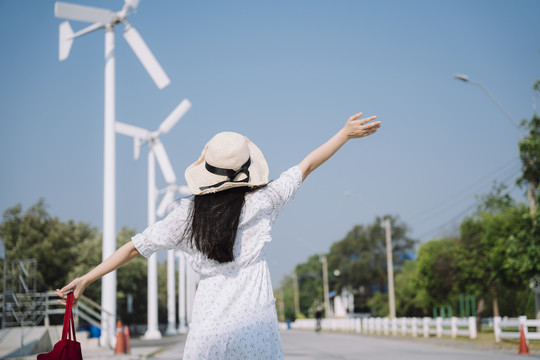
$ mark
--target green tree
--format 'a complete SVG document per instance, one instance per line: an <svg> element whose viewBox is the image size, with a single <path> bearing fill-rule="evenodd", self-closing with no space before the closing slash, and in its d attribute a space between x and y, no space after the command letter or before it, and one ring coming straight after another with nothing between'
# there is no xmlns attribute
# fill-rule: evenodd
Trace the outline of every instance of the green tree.
<svg viewBox="0 0 540 360"><path fill-rule="evenodd" d="M296 266L295 270L298 278L299 298L299 302L300 312L307 317L314 317L317 306L324 304L323 291L322 266L319 255L314 255L309 258L307 262Z"/></svg>
<svg viewBox="0 0 540 360"><path fill-rule="evenodd" d="M417 262L417 285L422 291L419 295L424 315L428 315L429 309L447 305L452 302L452 296L457 293L456 288L456 282L459 272L456 266L455 259L458 240L451 238L445 238L438 240L432 240L421 245L418 252Z"/></svg>
<svg viewBox="0 0 540 360"><path fill-rule="evenodd" d="M540 227L533 224L533 220L522 206L520 210L520 215L515 225L516 231L508 237L504 267L507 272L509 277L513 277L518 282L528 282L528 280L540 274ZM537 225L540 221L540 213L538 210L534 218Z"/></svg>
<svg viewBox="0 0 540 360"><path fill-rule="evenodd" d="M392 216L387 216L383 218L377 217L372 224L366 226L360 225L356 226L340 241L333 244L328 255L330 288L339 292L345 288L356 290L362 287L367 290L369 297L372 291L383 291L387 286L386 240L383 219L389 218L391 223L392 246L394 269L396 273L400 272L403 264L413 256L416 241L408 236L409 229L406 224L400 221L398 217ZM337 278L332 276L334 270L339 270L340 274Z"/></svg>
<svg viewBox="0 0 540 360"><path fill-rule="evenodd" d="M460 291L469 291L478 294L477 315L479 319L486 307L485 300L491 298L493 316L500 316L498 300L501 287L515 287L519 288L522 284L508 268L507 260L509 240L519 232L523 217L526 216L526 208L515 204L505 191L504 186L495 186L494 191L488 195L481 197L482 203L476 214L467 218L462 222L460 237L455 258L458 270L458 283Z"/></svg>
<svg viewBox="0 0 540 360"><path fill-rule="evenodd" d="M281 280L280 284L280 288L275 290L275 296L277 300L276 304L277 308L277 311L280 316L284 315L284 318L279 320L286 321L294 321L296 318L295 309L294 305L293 280L292 276L288 275ZM281 314L281 311L279 307L279 301L283 301L284 305L284 314ZM283 299L280 297L283 296Z"/></svg>
<svg viewBox="0 0 540 360"><path fill-rule="evenodd" d="M520 157L522 161L522 175L518 181L518 184L528 186L527 196L529 201L529 212L531 219L525 222L529 223L525 229L530 229L527 231L523 231L513 239L509 255L518 255L522 265L514 262L509 265L520 269L521 274L528 274L532 279L540 280L540 271L538 263L539 258L537 249L540 247L540 232L538 228L540 214L538 214L537 203L540 198L539 188L540 180L540 117L535 113L530 121L525 120L522 124L529 132L528 136L519 142ZM536 294L536 318L540 318L540 294ZM527 249L531 251L530 255L517 254L517 249ZM540 91L540 79L532 86L538 95Z"/></svg>
<svg viewBox="0 0 540 360"><path fill-rule="evenodd" d="M390 312L389 311L389 306L388 293L375 292L373 296L367 301L367 304L371 310L371 315L381 317L388 317Z"/></svg>
<svg viewBox="0 0 540 360"><path fill-rule="evenodd" d="M428 306L426 305L426 299L427 295L425 289L421 288L418 283L418 275L417 260L409 260L403 264L402 271L396 274L395 279L395 288L396 316L401 317L420 317L429 315ZM372 298L367 301L373 315L385 317L389 315L389 305L387 293L376 292Z"/></svg>
<svg viewBox="0 0 540 360"><path fill-rule="evenodd" d="M530 206L530 212L531 216L534 216L536 209L536 205L538 198L538 187L540 183L540 117L535 113L530 121L525 121L522 123L529 133L526 138L521 139L518 145L519 146L520 156L522 163L522 175L518 180L518 184L524 186L528 187L527 195Z"/></svg>
<svg viewBox="0 0 540 360"><path fill-rule="evenodd" d="M37 291L42 292L60 288L73 279L86 273L102 261L102 237L97 228L84 223L71 220L63 221L49 214L44 200L40 199L37 203L29 207L27 211L23 213L21 205L16 205L4 211L2 223L0 225L0 235L3 239L8 260L36 258L37 262ZM118 298L117 308L119 318L126 322L146 322L146 283L147 261L142 257L138 257L117 270ZM86 288L84 295L99 303L101 295L101 281L97 281ZM117 236L118 247L130 240L135 233L133 229L122 228ZM132 294L134 299L134 310L132 314L127 314L127 294Z"/></svg>
<svg viewBox="0 0 540 360"><path fill-rule="evenodd" d="M117 270L117 317L127 324L146 322L147 311L147 262L144 257L138 256ZM102 260L102 237L100 233L99 236L89 238L78 246L78 250L77 255L74 259L72 268L68 275L69 280L82 276L99 264ZM85 290L84 296L88 297L93 300L99 303L101 302L101 279L88 286ZM117 234L117 247L121 247L130 240L135 234L135 229L123 228ZM127 301L129 293L133 298L133 312L128 314Z"/></svg>
<svg viewBox="0 0 540 360"><path fill-rule="evenodd" d="M142 324L146 323L147 315L147 260L142 256L138 256L117 270L117 317L127 324ZM117 233L117 246L119 247L130 241L135 234L135 229L123 228ZM128 307L127 303L128 295L132 296L133 302L133 308L131 313L128 312Z"/></svg>
<svg viewBox="0 0 540 360"><path fill-rule="evenodd" d="M426 302L426 291L419 286L418 277L418 268L416 260L410 260L405 262L401 272L396 274L395 281L396 316L400 317L419 317L428 315L428 308Z"/></svg>
<svg viewBox="0 0 540 360"><path fill-rule="evenodd" d="M40 199L37 203L33 205L24 213L20 204L5 210L0 227L0 236L3 238L6 250L6 256L8 260L36 258L37 262L37 291L46 291L62 287L68 279L68 273L73 266L78 255L80 245L89 239L94 239L97 235L97 229L86 224L72 221L62 222L57 217L53 217L48 214L44 200Z"/></svg>

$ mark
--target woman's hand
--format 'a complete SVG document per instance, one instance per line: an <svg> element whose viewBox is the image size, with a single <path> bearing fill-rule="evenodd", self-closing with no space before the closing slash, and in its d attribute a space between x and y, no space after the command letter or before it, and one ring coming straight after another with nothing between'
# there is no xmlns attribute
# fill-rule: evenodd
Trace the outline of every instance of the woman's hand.
<svg viewBox="0 0 540 360"><path fill-rule="evenodd" d="M58 300L59 304L66 305L65 299L66 300L68 292L73 291L74 295L73 305L76 304L83 293L87 285L83 278L77 278L72 281L61 289L57 289L56 292L57 295L65 301Z"/></svg>
<svg viewBox="0 0 540 360"><path fill-rule="evenodd" d="M381 126L381 121L372 121L376 119L376 116L373 116L362 119L358 119L364 114L361 112L350 117L343 128L342 132L348 139L352 139L364 137L374 134Z"/></svg>
<svg viewBox="0 0 540 360"><path fill-rule="evenodd" d="M347 121L344 127L325 143L318 148L314 150L299 163L298 166L302 172L303 180L312 172L334 155L348 140L368 136L374 133L381 127L381 121L370 122L376 119L376 116L372 116L364 119L359 119L363 113L360 112L350 117Z"/></svg>
<svg viewBox="0 0 540 360"><path fill-rule="evenodd" d="M74 304L76 304L86 287L94 281L115 270L140 254L131 240L117 250L108 258L85 275L79 278L77 278L61 289L56 289L56 294L64 300L67 298L66 292L72 290L74 293ZM59 303L65 305L65 301L58 300Z"/></svg>

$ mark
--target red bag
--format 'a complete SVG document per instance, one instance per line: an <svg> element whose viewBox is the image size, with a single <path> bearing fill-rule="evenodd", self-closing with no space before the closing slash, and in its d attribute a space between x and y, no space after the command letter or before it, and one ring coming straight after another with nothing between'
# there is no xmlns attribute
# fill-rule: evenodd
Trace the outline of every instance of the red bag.
<svg viewBox="0 0 540 360"><path fill-rule="evenodd" d="M67 295L67 296L62 335L62 339L54 345L53 349L51 352L44 354L40 354L37 356L37 360L82 360L82 356L80 343L76 341L75 328L72 310L73 304L73 292Z"/></svg>

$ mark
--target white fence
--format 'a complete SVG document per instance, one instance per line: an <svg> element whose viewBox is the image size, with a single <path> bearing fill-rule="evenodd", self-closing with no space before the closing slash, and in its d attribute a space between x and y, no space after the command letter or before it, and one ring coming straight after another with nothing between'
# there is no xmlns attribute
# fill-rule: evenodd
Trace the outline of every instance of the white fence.
<svg viewBox="0 0 540 360"><path fill-rule="evenodd" d="M520 331L521 325L523 325L525 338L528 340L531 339L535 339L540 340L540 333L538 329L540 329L540 320L536 319L529 319L525 316L521 316L518 318L508 318L494 317L493 321L493 325L495 337L496 342L500 342L502 338L519 339L521 334ZM528 327L535 327L537 328L537 332L529 332ZM502 328L512 328L512 330L505 330ZM517 331L514 329L517 328Z"/></svg>
<svg viewBox="0 0 540 360"><path fill-rule="evenodd" d="M391 334L395 336L400 335L404 336L409 335L416 337L420 336L427 337L434 335L441 337L444 335L454 338L458 336L465 336L473 339L477 338L476 320L474 317L464 318L459 318L453 317L444 319L440 317L436 318L397 318L393 319L376 317L378 318L369 317L371 318L322 319L321 326L323 330L340 331L344 331L368 334L387 335ZM316 326L316 319L298 319L291 323L291 328L298 329L314 330Z"/></svg>

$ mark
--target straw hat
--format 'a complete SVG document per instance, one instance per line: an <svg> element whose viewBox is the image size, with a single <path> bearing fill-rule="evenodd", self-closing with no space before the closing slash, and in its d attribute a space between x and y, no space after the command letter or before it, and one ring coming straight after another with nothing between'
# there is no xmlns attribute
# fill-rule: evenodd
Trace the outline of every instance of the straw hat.
<svg viewBox="0 0 540 360"><path fill-rule="evenodd" d="M245 136L232 132L223 132L214 136L206 145L199 159L185 170L185 177L190 191L195 195L199 195L217 192L232 188L246 186L253 187L267 184L269 171L267 163L260 149Z"/></svg>

